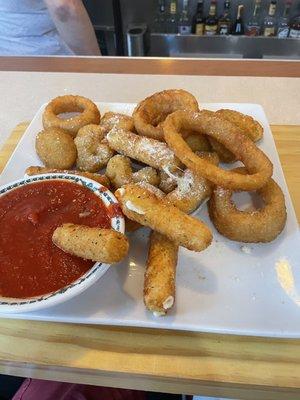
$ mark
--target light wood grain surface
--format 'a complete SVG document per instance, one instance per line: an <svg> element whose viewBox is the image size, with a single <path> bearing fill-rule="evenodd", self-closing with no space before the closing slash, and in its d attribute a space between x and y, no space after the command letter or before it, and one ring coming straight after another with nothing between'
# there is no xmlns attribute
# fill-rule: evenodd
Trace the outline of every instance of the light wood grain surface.
<svg viewBox="0 0 300 400"><path fill-rule="evenodd" d="M193 58L185 59L181 58L137 57L34 57L0 56L0 70L5 71L37 71L68 72L134 74L191 75L222 76L255 76L278 77L300 77L300 61L294 60L274 60L206 59Z"/></svg>
<svg viewBox="0 0 300 400"><path fill-rule="evenodd" d="M148 329L126 328L10 320L2 319L0 323L0 373L82 383L176 393L184 393L235 398L271 400L300 399L300 340L274 339ZM300 218L300 127L280 126L273 126L272 129L292 198L296 207L298 221ZM0 154L0 171L2 170L27 125L24 123L19 125L7 141Z"/></svg>

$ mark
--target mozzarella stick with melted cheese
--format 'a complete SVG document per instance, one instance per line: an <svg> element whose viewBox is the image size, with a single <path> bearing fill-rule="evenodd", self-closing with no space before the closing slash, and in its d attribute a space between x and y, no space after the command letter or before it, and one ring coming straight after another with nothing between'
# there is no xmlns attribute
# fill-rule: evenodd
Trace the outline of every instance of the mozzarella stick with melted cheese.
<svg viewBox="0 0 300 400"><path fill-rule="evenodd" d="M154 191L149 190L147 186L139 184L128 184L117 190L115 194L121 206L123 213L130 219L161 233L166 236L171 240L180 245L194 251L201 251L208 247L212 240L212 234L208 227L201 221L191 216L185 214L176 207L156 195Z"/></svg>
<svg viewBox="0 0 300 400"><path fill-rule="evenodd" d="M110 147L119 153L127 156L157 169L161 169L165 166L174 166L179 164L178 160L166 144L157 140L151 138L143 137L126 130L117 128L113 128L106 137Z"/></svg>
<svg viewBox="0 0 300 400"><path fill-rule="evenodd" d="M120 262L127 255L129 244L125 235L112 229L105 229L94 227L90 227L83 225L78 225L69 223L65 223L54 231L52 238L53 243L58 247L65 252L79 257L97 262L101 262L110 264Z"/></svg>
<svg viewBox="0 0 300 400"><path fill-rule="evenodd" d="M166 195L165 200L169 202L174 205L182 211L186 213L191 213L200 206L203 202L209 198L211 194L212 186L210 182L206 179L200 176L198 176L190 170L188 169L185 170L182 176L175 176L172 172L165 168L165 172L172 178L176 180L177 186L174 190ZM214 153L201 153L197 153L201 158L205 159L215 165L218 165L218 156Z"/></svg>
<svg viewBox="0 0 300 400"><path fill-rule="evenodd" d="M178 245L166 237L166 236L152 230L150 237L150 242L147 262L144 280L144 302L148 310L154 313L155 316L160 316L166 314L167 310L173 306L175 299L175 282L178 253Z"/></svg>

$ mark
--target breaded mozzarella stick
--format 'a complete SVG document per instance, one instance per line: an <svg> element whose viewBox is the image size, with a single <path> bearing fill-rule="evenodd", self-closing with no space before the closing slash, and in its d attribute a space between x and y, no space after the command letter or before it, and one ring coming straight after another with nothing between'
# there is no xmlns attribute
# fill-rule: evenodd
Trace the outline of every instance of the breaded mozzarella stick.
<svg viewBox="0 0 300 400"><path fill-rule="evenodd" d="M157 140L151 138L143 137L126 130L117 128L113 128L108 134L106 138L110 147L119 153L144 163L156 169L161 169L165 166L172 167L179 164L178 160L166 144Z"/></svg>
<svg viewBox="0 0 300 400"><path fill-rule="evenodd" d="M140 184L128 184L117 190L115 194L121 206L123 213L129 218L162 234L167 236L171 240L182 246L194 251L202 251L211 243L212 235L208 227L201 221L195 218L185 214L177 208L160 198L152 191L144 185Z"/></svg>
<svg viewBox="0 0 300 400"><path fill-rule="evenodd" d="M52 240L55 245L67 253L86 259L110 264L119 262L127 255L129 244L125 235L112 229L105 229L67 223L55 229Z"/></svg>
<svg viewBox="0 0 300 400"><path fill-rule="evenodd" d="M147 262L144 280L144 302L148 310L153 312L155 316L163 315L173 306L175 299L175 285L176 269L178 254L178 245L171 241L166 236L152 230L150 237L150 242Z"/></svg>

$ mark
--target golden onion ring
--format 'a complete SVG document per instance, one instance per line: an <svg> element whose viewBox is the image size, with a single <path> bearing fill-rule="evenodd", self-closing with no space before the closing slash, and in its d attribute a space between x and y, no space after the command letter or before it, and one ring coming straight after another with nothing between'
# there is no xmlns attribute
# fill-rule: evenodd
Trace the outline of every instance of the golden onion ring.
<svg viewBox="0 0 300 400"><path fill-rule="evenodd" d="M237 208L231 199L232 191L219 186L215 188L209 202L209 211L210 217L214 225L219 232L226 237L235 241L252 243L265 242L269 242L275 239L281 232L285 225L287 216L284 196L282 190L274 180L270 179L264 186L256 192L262 197L265 204L263 208L253 211L242 211ZM237 168L235 171L243 174L246 173L245 168Z"/></svg>
<svg viewBox="0 0 300 400"><path fill-rule="evenodd" d="M164 141L163 129L161 124L169 114L177 110L188 109L194 111L198 111L199 109L198 103L194 96L185 90L179 90L171 89L169 90L165 90L154 94L145 99L137 105L133 113L134 124L136 130L140 135L163 141Z"/></svg>
<svg viewBox="0 0 300 400"><path fill-rule="evenodd" d="M218 118L214 113L204 110L197 113L185 110L183 111L179 110L168 116L164 123L164 133L166 141L169 146L180 160L184 164L192 171L201 176L220 186L237 190L255 190L263 186L272 175L273 165L265 154L247 137L243 135L237 127L228 121ZM238 160L242 161L247 169L248 174L242 175L234 171L226 170L220 168L197 156L189 147L179 132L183 129L189 129L201 134L205 134L218 140L236 156Z"/></svg>
<svg viewBox="0 0 300 400"><path fill-rule="evenodd" d="M63 129L69 132L74 137L75 137L79 129L88 124L100 124L100 113L96 105L90 100L82 96L66 95L57 97L49 102L44 111L42 119L44 128L55 127ZM80 112L80 114L66 119L61 118L57 115L64 113L68 113L70 112Z"/></svg>

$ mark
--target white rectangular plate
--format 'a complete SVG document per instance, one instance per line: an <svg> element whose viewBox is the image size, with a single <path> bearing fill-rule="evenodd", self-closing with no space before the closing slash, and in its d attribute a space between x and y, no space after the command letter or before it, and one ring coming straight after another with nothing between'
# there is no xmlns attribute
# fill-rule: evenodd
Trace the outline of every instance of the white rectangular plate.
<svg viewBox="0 0 300 400"><path fill-rule="evenodd" d="M147 251L148 229L143 229L130 235L131 247L130 254L124 262L111 268L96 284L81 295L61 305L30 313L4 315L10 318L67 322L148 327L248 335L287 337L300 337L300 258L298 225L268 122L261 106L253 104L202 104L203 108L214 110L221 108L231 108L252 116L264 126L264 137L259 146L269 157L274 165L274 178L284 191L288 216L286 227L280 236L271 244L246 245L252 252L247 254L241 250L241 243L230 241L218 234L209 220L205 206L197 212L196 216L204 220L211 227L214 237L213 244L203 252L195 253L181 248L178 261L176 307L165 317L156 318L145 310L143 303L143 277ZM35 136L42 126L41 121L43 106L31 123L8 163L0 179L1 184L23 177L26 166L41 164L34 150ZM109 110L131 114L135 104L107 103L97 103L102 114ZM276 263L282 259L288 260L290 268L276 269Z"/></svg>

